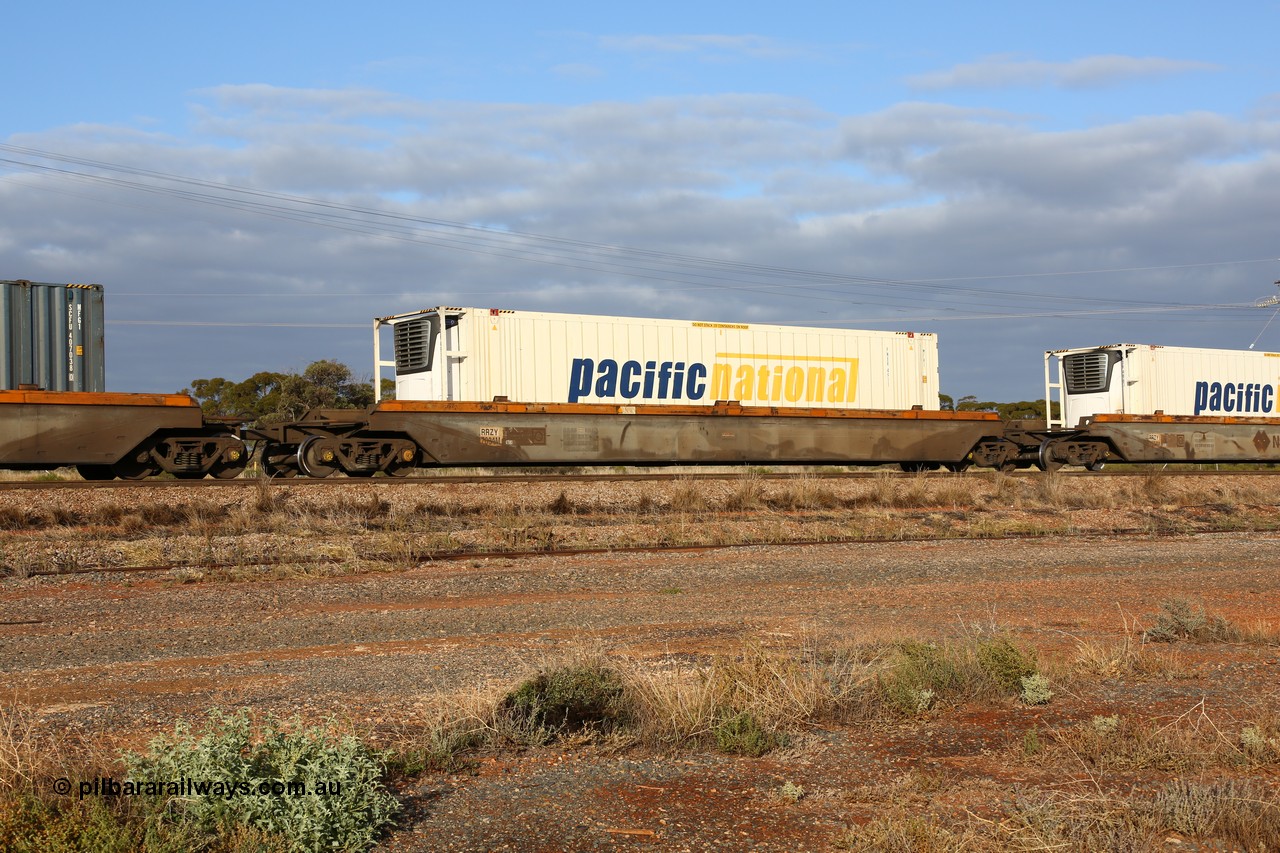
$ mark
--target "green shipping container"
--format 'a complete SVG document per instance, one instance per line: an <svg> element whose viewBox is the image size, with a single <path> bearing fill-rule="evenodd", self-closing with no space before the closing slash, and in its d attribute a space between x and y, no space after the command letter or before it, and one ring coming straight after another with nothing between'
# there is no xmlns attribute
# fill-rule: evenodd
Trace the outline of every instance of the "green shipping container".
<svg viewBox="0 0 1280 853"><path fill-rule="evenodd" d="M16 280L0 281L0 391L27 387L51 391L105 391L104 328L103 286L95 284L55 284Z"/></svg>

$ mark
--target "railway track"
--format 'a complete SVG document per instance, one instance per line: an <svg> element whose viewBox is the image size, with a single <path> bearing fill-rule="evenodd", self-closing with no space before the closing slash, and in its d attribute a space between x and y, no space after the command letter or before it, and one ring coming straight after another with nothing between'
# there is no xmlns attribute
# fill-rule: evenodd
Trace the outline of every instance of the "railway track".
<svg viewBox="0 0 1280 853"><path fill-rule="evenodd" d="M0 549L0 575L95 575L179 572L224 574L301 571L378 572L390 567L484 559L518 560L531 557L716 551L732 547L787 548L812 545L1089 536L1158 536L1245 529L1272 530L1280 525L1270 471L1235 472L1262 476L1197 480L1223 471L1150 471L1070 473L1045 477L1028 470L1008 477L993 472L905 474L882 471L834 472L743 472L456 475L411 478L203 481L203 488L240 488L238 492L172 492L193 487L193 481L10 483L0 489L0 528L18 534ZM464 491L415 489L428 483L481 485ZM152 492L100 492L102 488L157 489ZM372 486L352 493L343 483ZM319 483L337 488L319 491L309 488Z"/></svg>
<svg viewBox="0 0 1280 853"><path fill-rule="evenodd" d="M420 562L424 564L489 559L516 560L550 556L565 557L599 555L642 555L715 552L729 550L767 547L772 549L855 544L875 545L956 541L980 538L985 541L1037 540L1063 537L1062 533L1007 533L976 537L971 536L941 537L935 536L849 537L721 544L661 545L602 547L547 547L513 550L471 550L445 551L423 555ZM308 566L339 565L346 561L341 558L320 556L272 559L244 562L213 562L124 566L84 566L72 569L30 571L28 577L63 577L84 575L149 574L179 571L208 571L287 566ZM1072 539L1172 538L1186 535L1180 532L1155 532L1141 527L1086 534L1073 534ZM370 553L361 556L360 562L374 564L392 561L392 555Z"/></svg>
<svg viewBox="0 0 1280 853"><path fill-rule="evenodd" d="M977 470L958 474L944 471L918 473L884 470L848 472L768 472L740 470L731 472L621 473L567 474L563 473L434 475L397 478L298 477L288 478L243 477L229 480L212 479L188 480L153 478L138 481L28 480L0 481L0 490L115 489L250 488L266 483L291 486L352 486L376 484L399 485L470 484L522 484L555 482L580 483L645 482L738 480L749 477L765 480L860 480L882 478L900 479L973 477L988 478L997 473L989 470ZM1056 476L1087 479L1106 478L1143 477L1155 474L1170 477L1244 476L1280 476L1280 468L1258 468L1241 470L1209 469L1166 469L1153 467L1137 470L1057 471ZM1040 477L1043 472L1029 468L1005 476L1022 477Z"/></svg>

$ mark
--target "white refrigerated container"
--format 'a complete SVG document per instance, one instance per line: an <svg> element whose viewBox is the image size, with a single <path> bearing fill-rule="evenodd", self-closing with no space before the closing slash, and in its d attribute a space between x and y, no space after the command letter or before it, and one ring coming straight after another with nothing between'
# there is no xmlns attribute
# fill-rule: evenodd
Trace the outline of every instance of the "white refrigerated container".
<svg viewBox="0 0 1280 853"><path fill-rule="evenodd" d="M397 399L406 400L488 402L497 399L528 403L646 405L710 405L721 400L735 400L746 406L881 409L939 408L937 338L931 333L865 331L756 324L687 321L469 308L440 307L375 319L375 377L383 366L394 365ZM381 327L393 328L395 361L382 360Z"/></svg>
<svg viewBox="0 0 1280 853"><path fill-rule="evenodd" d="M1152 415L1216 417L1276 417L1280 406L1280 353L1177 347L1142 344L1115 344L1095 347L1046 351L1046 399L1059 390L1063 416L1052 424L1074 428L1082 418L1103 414Z"/></svg>

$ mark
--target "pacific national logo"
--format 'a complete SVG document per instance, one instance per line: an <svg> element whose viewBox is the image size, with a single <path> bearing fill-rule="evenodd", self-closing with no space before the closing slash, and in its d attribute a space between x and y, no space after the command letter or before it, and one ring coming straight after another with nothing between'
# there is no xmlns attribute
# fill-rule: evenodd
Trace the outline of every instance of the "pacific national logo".
<svg viewBox="0 0 1280 853"><path fill-rule="evenodd" d="M1252 414L1270 414L1275 408L1275 386L1268 384L1196 381L1194 391L1194 415L1199 415L1205 412L1214 412Z"/></svg>
<svg viewBox="0 0 1280 853"><path fill-rule="evenodd" d="M716 360L711 366L698 362L617 361L613 359L574 358L570 370L568 402L575 403L588 398L640 400L736 400L743 403L853 404L856 396L858 358L811 356L780 357L751 353L716 353Z"/></svg>

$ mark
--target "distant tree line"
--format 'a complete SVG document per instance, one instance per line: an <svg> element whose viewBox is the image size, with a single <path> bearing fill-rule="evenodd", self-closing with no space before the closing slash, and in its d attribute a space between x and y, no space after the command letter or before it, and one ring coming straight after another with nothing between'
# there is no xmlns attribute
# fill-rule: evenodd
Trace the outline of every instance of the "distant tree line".
<svg viewBox="0 0 1280 853"><path fill-rule="evenodd" d="M940 394L940 408L945 411L993 412L999 414L1002 419L1009 420L1034 419L1045 420L1045 399L1002 403L978 400L977 396L967 395L955 400L948 395ZM1059 404L1056 400L1053 404L1053 413L1056 418L1059 414Z"/></svg>
<svg viewBox="0 0 1280 853"><path fill-rule="evenodd" d="M217 417L235 417L259 425L297 420L311 408L364 409L374 403L373 385L369 382L356 380L347 366L331 359L312 362L303 372L260 372L238 382L219 377L194 380L182 393L190 394L199 402L206 415ZM383 379L383 396L388 397L394 388L394 382Z"/></svg>
<svg viewBox="0 0 1280 853"><path fill-rule="evenodd" d="M301 372L260 372L238 382L219 377L195 380L181 392L193 396L200 404L206 415L217 417L235 417L259 425L297 420L312 408L361 409L374 405L373 385L369 382L356 380L348 366L334 360L318 360ZM976 396L968 395L956 400L947 394L939 394L940 408L945 411L995 412L1005 420L1045 419L1045 400L1003 403L979 401ZM394 398L394 382L390 379L382 379L382 398ZM1059 405L1054 401L1053 412L1058 415Z"/></svg>

